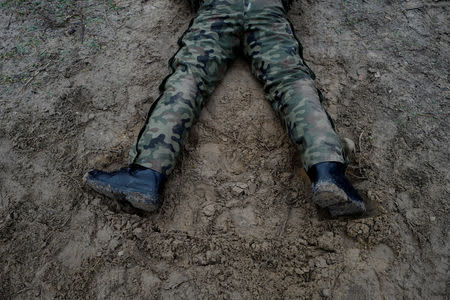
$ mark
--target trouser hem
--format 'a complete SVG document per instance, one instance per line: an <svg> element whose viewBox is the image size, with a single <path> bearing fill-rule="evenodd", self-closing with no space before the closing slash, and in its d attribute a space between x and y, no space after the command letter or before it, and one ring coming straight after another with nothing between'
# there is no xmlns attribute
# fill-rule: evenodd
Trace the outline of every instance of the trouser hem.
<svg viewBox="0 0 450 300"><path fill-rule="evenodd" d="M319 157L315 158L305 162L303 162L303 166L306 172L314 165L319 163L328 162L336 162L341 163L345 165L347 165L347 161L344 159L342 155L338 154L329 154L327 155L323 155Z"/></svg>
<svg viewBox="0 0 450 300"><path fill-rule="evenodd" d="M165 173L161 167L156 166L155 164L151 162L147 162L139 161L139 159L138 158L135 162L134 160L132 164L141 166L154 171L162 174L166 176L169 174L165 174Z"/></svg>

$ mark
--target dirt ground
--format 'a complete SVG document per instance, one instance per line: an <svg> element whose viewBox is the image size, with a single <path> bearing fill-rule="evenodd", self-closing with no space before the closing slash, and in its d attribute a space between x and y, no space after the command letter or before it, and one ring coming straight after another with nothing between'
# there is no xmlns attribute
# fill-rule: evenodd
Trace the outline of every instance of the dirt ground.
<svg viewBox="0 0 450 300"><path fill-rule="evenodd" d="M177 49L176 42L193 16L184 0L33 1L0 0L0 299L131 299L311 299L448 299L449 291L449 111L450 82L449 1L418 1L302 0L295 3L289 15L304 46L305 58L318 77L317 83L327 99L324 104L335 121L340 136L356 142L347 173L369 204L369 213L362 218L330 218L312 204L310 188L296 152L264 97L261 85L252 76L244 59L238 59L207 105L190 136L182 156L163 193L164 203L158 214L145 214L97 195L83 186L82 175L91 168L113 168L126 165L128 150L158 92L158 84L168 74L167 61Z"/></svg>

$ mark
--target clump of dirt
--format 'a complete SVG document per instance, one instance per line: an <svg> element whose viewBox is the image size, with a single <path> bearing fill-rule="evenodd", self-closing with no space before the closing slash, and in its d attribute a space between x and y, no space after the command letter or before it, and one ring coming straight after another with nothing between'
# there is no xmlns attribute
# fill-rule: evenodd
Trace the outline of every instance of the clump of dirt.
<svg viewBox="0 0 450 300"><path fill-rule="evenodd" d="M167 73L167 60L177 50L176 42L193 16L185 1L24 1L2 0L0 14L0 187L0 299L27 298L170 298L247 299L251 298L422 299L447 297L449 238L449 155L448 151L449 115L449 7L447 1L298 1L288 13L305 48L305 58L316 73L328 112L334 119L340 135L355 142L348 174L370 205L370 213L364 217L331 219L311 203L310 187L295 150L266 101L260 84L252 78L245 60L238 59L201 114L199 122L194 126L180 161L165 186L163 206L158 214L145 214L96 195L82 186L82 174L91 168L114 168L126 164L128 149L143 122L149 106L158 97L158 85Z"/></svg>

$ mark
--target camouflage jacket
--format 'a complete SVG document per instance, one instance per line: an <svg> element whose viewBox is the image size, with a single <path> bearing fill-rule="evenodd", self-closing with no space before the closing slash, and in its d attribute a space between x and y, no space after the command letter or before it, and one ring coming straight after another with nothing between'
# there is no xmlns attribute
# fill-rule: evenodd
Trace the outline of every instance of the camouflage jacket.
<svg viewBox="0 0 450 300"><path fill-rule="evenodd" d="M188 0L189 3L193 11L197 11L200 6L200 5L203 0ZM292 4L292 2L295 0L281 0L286 10L288 10Z"/></svg>

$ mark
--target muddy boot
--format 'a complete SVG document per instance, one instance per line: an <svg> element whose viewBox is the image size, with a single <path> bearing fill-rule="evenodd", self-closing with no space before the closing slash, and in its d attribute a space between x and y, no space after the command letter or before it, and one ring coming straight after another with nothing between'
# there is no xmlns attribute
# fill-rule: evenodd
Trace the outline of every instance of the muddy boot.
<svg viewBox="0 0 450 300"><path fill-rule="evenodd" d="M311 166L307 173L312 183L313 201L314 203L323 208L327 208L332 216L363 214L366 210L365 205L360 195L354 188L345 175L345 164L334 162L323 162Z"/></svg>
<svg viewBox="0 0 450 300"><path fill-rule="evenodd" d="M157 210L159 204L159 191L163 178L162 174L153 170L137 165L131 165L130 167L122 168L116 171L111 172L107 172L96 170L89 171L83 178L86 184L98 192L110 198L118 200L124 200L130 203L133 207L150 212Z"/></svg>

